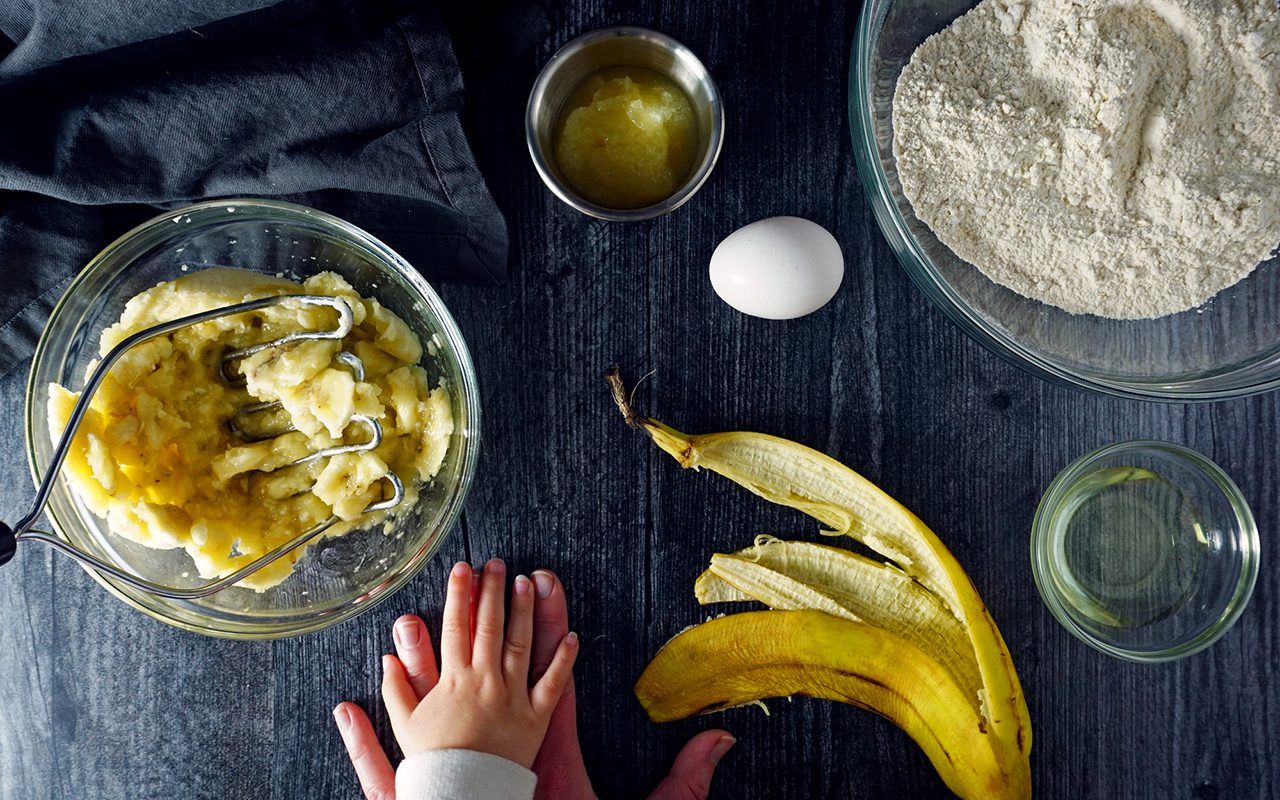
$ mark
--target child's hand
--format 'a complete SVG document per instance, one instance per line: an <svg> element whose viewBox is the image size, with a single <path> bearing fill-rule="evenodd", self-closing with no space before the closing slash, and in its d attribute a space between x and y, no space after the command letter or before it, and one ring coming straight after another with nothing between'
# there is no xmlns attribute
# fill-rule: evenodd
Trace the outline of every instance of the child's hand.
<svg viewBox="0 0 1280 800"><path fill-rule="evenodd" d="M393 630L397 656L384 659L384 693L395 732L406 755L429 747L412 748L403 729L432 726L432 720L424 718L430 697L444 688L449 671L450 614L461 613L467 621L463 650L471 655L470 666L458 672L475 677L478 628L486 585L498 587L497 607L500 615L502 574L474 574L463 564L460 574L450 578L442 642L443 670L438 669L425 624L416 616L406 615L397 620ZM571 662L576 656L576 637L569 633L566 599L563 587L553 574L544 570L535 573L537 600L530 600L531 591L512 592L512 617L507 636L509 642L521 609L534 602L532 615L525 613L525 630L532 628L532 678L536 680L535 689L524 689L531 711L534 707L533 694L553 672L561 672L560 685L572 685ZM536 797L560 800L595 800L577 740L575 705L572 692L550 691L560 698L554 714L543 714L537 738L543 744L536 757L518 761L539 775ZM367 800L395 800L395 771L380 744L369 718L359 706L345 701L334 709L335 718ZM695 735L678 756L669 776L655 790L649 800L704 800L716 763L734 741L725 731L714 730ZM474 695L444 690L434 702L451 707L433 713L457 716L453 709L460 703L469 713L475 705ZM507 685L505 672L490 670L489 675ZM483 748L453 742L435 746ZM436 721L437 727L451 726L453 722ZM407 707L407 712L396 712L396 707Z"/></svg>
<svg viewBox="0 0 1280 800"><path fill-rule="evenodd" d="M577 636L571 632L560 640L548 671L530 688L530 658L533 642L534 588L529 578L520 574L513 582L510 617L504 634L504 563L496 559L489 561L480 580L478 602L471 604L473 576L470 566L460 562L451 571L442 622L439 677L433 681L428 671L416 692L405 664L395 656L384 656L382 694L397 741L406 757L421 751L458 748L493 754L530 768L542 743L551 714L569 681L578 646Z"/></svg>
<svg viewBox="0 0 1280 800"><path fill-rule="evenodd" d="M577 654L577 637L566 629L557 632L547 669L530 689L529 665L532 648L534 592L530 580L520 575L513 585L511 617L504 639L502 622L505 564L493 559L481 576L464 563L456 565L450 575L442 628L441 665L438 669L426 626L418 616L404 615L393 628L397 656L383 656L383 695L396 738L406 756L429 749L462 748L499 755L529 768L542 742L552 712L571 679L571 669ZM395 773L366 714L355 704L342 702L334 710L334 715L365 795L370 800L392 800L395 795ZM539 642L540 654L548 644Z"/></svg>

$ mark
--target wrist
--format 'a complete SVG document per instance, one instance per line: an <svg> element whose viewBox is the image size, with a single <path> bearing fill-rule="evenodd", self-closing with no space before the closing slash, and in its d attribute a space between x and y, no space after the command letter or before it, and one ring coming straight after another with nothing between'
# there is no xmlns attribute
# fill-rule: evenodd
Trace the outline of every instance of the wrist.
<svg viewBox="0 0 1280 800"><path fill-rule="evenodd" d="M472 800L503 800L532 797L537 781L536 775L529 769L499 755L460 748L423 750L405 758L396 770L397 797L406 800L445 797Z"/></svg>

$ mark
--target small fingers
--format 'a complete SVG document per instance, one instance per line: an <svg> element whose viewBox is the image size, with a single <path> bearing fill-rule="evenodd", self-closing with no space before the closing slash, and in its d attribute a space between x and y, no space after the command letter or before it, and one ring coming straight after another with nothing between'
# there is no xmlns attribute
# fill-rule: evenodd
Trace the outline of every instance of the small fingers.
<svg viewBox="0 0 1280 800"><path fill-rule="evenodd" d="M475 631L475 627L481 591L483 572L473 572L469 600L470 617L469 640L469 647L474 649Z"/></svg>
<svg viewBox="0 0 1280 800"><path fill-rule="evenodd" d="M343 702L333 709L333 714L345 747L367 800L388 800L395 795L395 772L377 737L365 712L353 703Z"/></svg>
<svg viewBox="0 0 1280 800"><path fill-rule="evenodd" d="M450 669L468 667L471 662L471 628L472 608L471 604L472 570L466 563L458 562L450 572L441 626L441 671L447 673Z"/></svg>
<svg viewBox="0 0 1280 800"><path fill-rule="evenodd" d="M571 632L561 640L553 658L545 673L534 686L530 695L531 702L535 712L549 716L559 701L572 676L572 668L579 650L579 641L576 633Z"/></svg>
<svg viewBox="0 0 1280 800"><path fill-rule="evenodd" d="M406 740L403 735L408 729L408 723L418 703L416 696L403 666L395 656L385 654L382 658L383 677L381 691L392 727L398 741L402 743Z"/></svg>
<svg viewBox="0 0 1280 800"><path fill-rule="evenodd" d="M528 686L529 666L533 635L533 625L532 621L534 604L533 585L529 578L523 575L518 575L513 582L510 614L507 626L506 640L503 649L503 672L509 686L517 686L523 689Z"/></svg>
<svg viewBox="0 0 1280 800"><path fill-rule="evenodd" d="M425 625L421 619L414 615L404 615L397 620L393 627L393 637L397 656L404 667L410 684L419 700L426 696L435 686L439 678L439 673L430 639Z"/></svg>
<svg viewBox="0 0 1280 800"><path fill-rule="evenodd" d="M482 669L501 670L501 655L504 638L504 603L505 565L500 559L491 559L485 566L481 586L479 603L475 617L475 638L472 660L473 665Z"/></svg>

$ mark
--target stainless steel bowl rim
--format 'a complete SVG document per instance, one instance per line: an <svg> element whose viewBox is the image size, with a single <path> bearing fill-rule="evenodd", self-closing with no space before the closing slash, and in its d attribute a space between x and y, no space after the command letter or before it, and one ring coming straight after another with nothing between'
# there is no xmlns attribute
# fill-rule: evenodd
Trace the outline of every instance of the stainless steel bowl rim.
<svg viewBox="0 0 1280 800"><path fill-rule="evenodd" d="M564 203L585 214L602 220L626 222L648 220L668 213L687 203L708 179L718 159L723 144L725 120L721 95L709 71L692 50L675 39L658 31L636 26L612 26L591 31L574 38L557 50L538 75L527 101L525 119L526 144L535 167L544 184ZM543 150L538 133L537 112L546 103L546 94L556 71L578 53L595 43L612 38L637 38L655 43L692 67L709 96L712 125L707 137L707 148L703 158L680 189L660 202L636 209L614 209L591 202L577 193L559 178Z"/></svg>

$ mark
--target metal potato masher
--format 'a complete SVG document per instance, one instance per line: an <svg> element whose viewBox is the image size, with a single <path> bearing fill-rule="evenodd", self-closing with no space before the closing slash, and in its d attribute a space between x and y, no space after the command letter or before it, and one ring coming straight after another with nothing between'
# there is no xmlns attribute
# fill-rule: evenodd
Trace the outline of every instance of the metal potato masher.
<svg viewBox="0 0 1280 800"><path fill-rule="evenodd" d="M244 386L244 379L236 369L236 362L257 352L306 340L343 340L352 330L354 319L350 304L342 298L319 295L279 295L216 308L152 326L128 336L106 354L87 380L38 487L30 511L12 527L0 521L0 566L11 560L20 541L37 541L47 544L85 566L143 592L170 599L199 599L231 586L314 539L339 521L334 515L231 574L199 586L183 589L155 583L103 560L50 533L32 529L47 504L55 482L92 399L113 365L128 351L149 340L211 319L258 310L274 305L293 304L330 307L338 313L337 326L327 330L300 330L273 340L228 352L222 356L219 368L221 380L232 386ZM339 454L372 450L381 445L383 430L378 420L359 413L351 418L368 429L370 436L366 442L338 445L314 451L278 468L282 469ZM393 489L390 497L368 505L365 514L395 508L404 499L404 483L391 471L384 477ZM278 402L252 404L241 408L227 424L233 433L240 436L244 418L280 407ZM334 358L353 372L357 380L363 379L363 364L355 354L343 350Z"/></svg>

